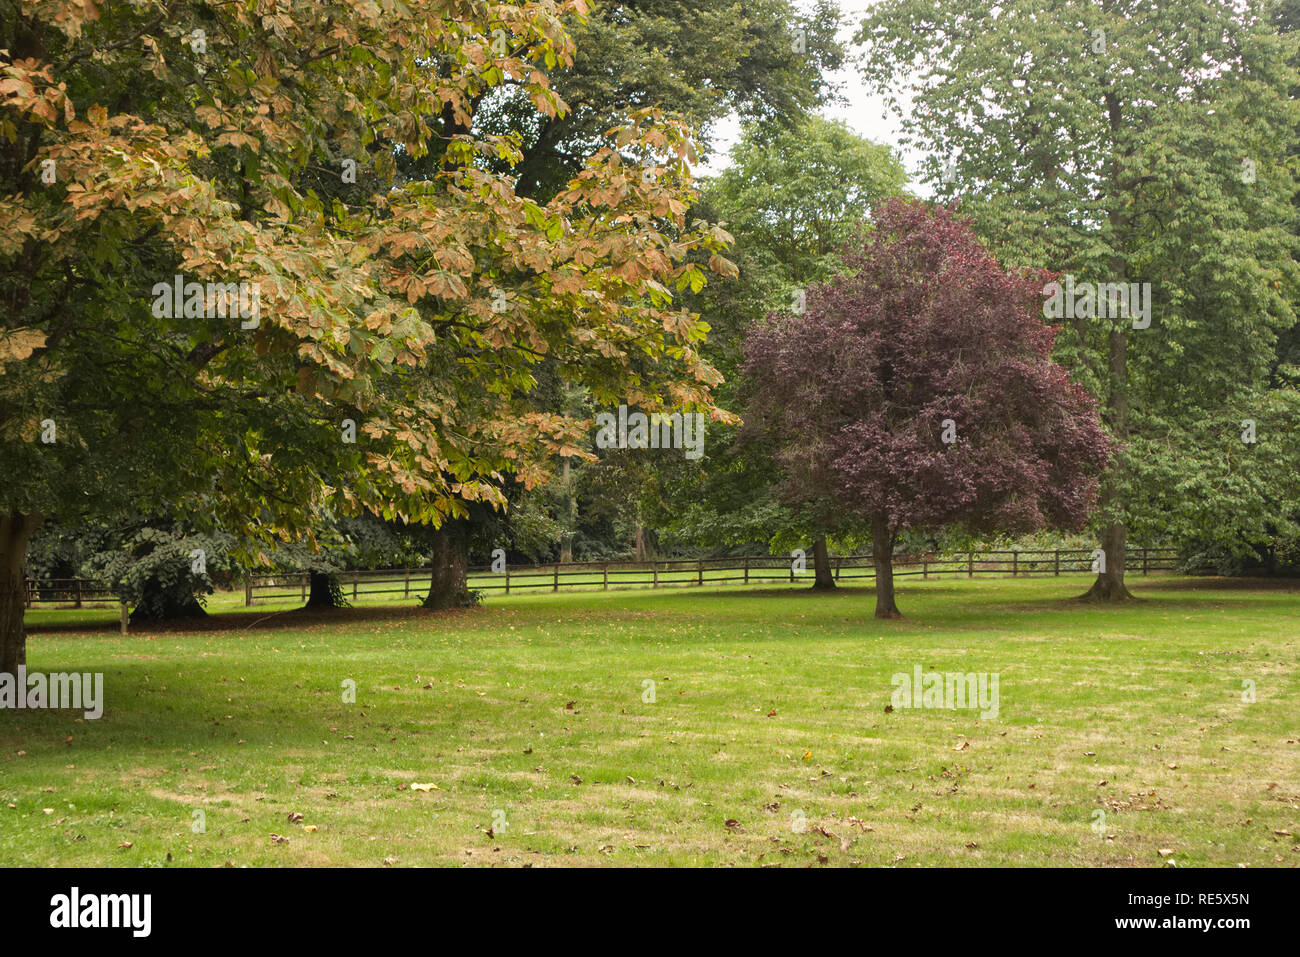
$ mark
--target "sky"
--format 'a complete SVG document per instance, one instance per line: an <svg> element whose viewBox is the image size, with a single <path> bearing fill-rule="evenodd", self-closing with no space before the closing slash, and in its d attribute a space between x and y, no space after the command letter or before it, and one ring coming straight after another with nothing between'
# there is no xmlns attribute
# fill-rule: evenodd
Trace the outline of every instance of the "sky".
<svg viewBox="0 0 1300 957"><path fill-rule="evenodd" d="M901 157L908 174L910 188L921 196L929 196L932 192L928 185L918 182L919 167L923 155L915 151L904 150L900 144L901 128L896 117L888 111L883 98L868 87L854 64L861 51L852 45L851 40L867 10L875 4L876 0L840 0L842 18L841 39L848 43L849 61L845 69L831 75L840 85L844 103L829 107L824 112L829 118L842 120L858 134L873 141L894 147ZM728 151L739 137L739 123L734 117L718 124L714 135L719 151L696 171L701 175L715 174L730 165ZM810 8L812 4L804 0L795 0L800 8Z"/></svg>

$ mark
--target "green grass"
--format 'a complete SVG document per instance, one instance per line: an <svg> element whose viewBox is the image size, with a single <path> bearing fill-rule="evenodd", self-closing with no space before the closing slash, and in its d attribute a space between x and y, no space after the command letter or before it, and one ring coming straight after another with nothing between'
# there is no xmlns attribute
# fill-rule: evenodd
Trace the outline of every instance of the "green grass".
<svg viewBox="0 0 1300 957"><path fill-rule="evenodd" d="M1073 603L1089 579L1078 575L1036 580L907 581L899 595L906 620L877 622L865 587L824 596L793 589L694 588L499 597L461 614L355 608L324 624L256 607L251 615L218 616L213 631L116 634L114 610L35 610L28 624L83 627L31 635L30 671L104 671L107 713L96 722L69 712L0 711L0 860L9 865L760 865L767 864L1164 866L1168 848L1179 866L1294 866L1300 862L1300 587L1252 588L1221 580L1133 579L1140 601L1116 608ZM893 710L891 674L925 670L999 673L999 716L987 721L971 710ZM356 681L356 704L341 700L344 679ZM1255 682L1255 703L1242 701L1244 680ZM213 608L236 607L241 596L220 596ZM646 680L656 682L654 703L642 699Z"/></svg>

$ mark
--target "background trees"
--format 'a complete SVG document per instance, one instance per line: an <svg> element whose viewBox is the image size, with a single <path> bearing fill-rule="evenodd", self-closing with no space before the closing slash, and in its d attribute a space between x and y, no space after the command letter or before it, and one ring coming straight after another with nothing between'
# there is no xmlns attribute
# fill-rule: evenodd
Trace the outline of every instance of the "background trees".
<svg viewBox="0 0 1300 957"><path fill-rule="evenodd" d="M772 437L783 473L785 494L796 501L828 502L870 525L876 577L876 617L896 617L891 559L899 530L960 525L976 531L1025 531L1046 526L1080 526L1095 505L1096 479L1108 457L1110 443L1096 420L1096 402L1049 358L1054 334L1038 315L1042 276L1007 274L964 224L944 209L893 198L875 214L875 229L861 250L846 254L846 273L809 290L806 315L788 314L753 330L746 343L749 372L763 383L750 408Z"/></svg>
<svg viewBox="0 0 1300 957"><path fill-rule="evenodd" d="M842 63L835 5L766 0L493 3L432 0L388 10L331 2L27 4L0 0L0 450L0 668L21 660L21 568L35 527L122 531L96 568L161 591L208 588L172 546L193 536L230 536L231 559L306 567L327 583L340 523L370 513L436 567L429 604L465 602L469 550L512 544L520 557L574 558L667 548L812 547L819 584L830 585L829 549L854 543L868 521L823 495L782 495L774 446L729 418L766 384L742 375L741 342L770 310L800 311L803 290L847 268L837 250L869 223L868 209L905 185L896 157L815 113L835 95L827 71ZM920 64L908 128L946 199L957 199L1002 263L1071 273L1080 281L1151 282L1155 309L1149 329L1085 316L1066 320L1054 353L1101 402L1120 453L1105 480L1097 526L1109 559L1093 595L1122 598L1126 537L1163 537L1223 567L1284 567L1300 550L1295 234L1295 4L1254 12L1204 0L1162 4L1021 0L999 5L885 0L862 26L867 82L901 89ZM714 417L703 461L589 453L587 418L618 404L705 410ZM260 292L258 315L236 316L205 301L171 316L154 310L154 287L182 274L187 281L244 284ZM730 167L695 195L690 124L706 145L726 116L745 121Z"/></svg>
<svg viewBox="0 0 1300 957"><path fill-rule="evenodd" d="M714 125L728 116L783 127L807 114L834 94L826 74L844 64L844 46L837 36L840 14L834 2L797 5L789 0L626 0L594 5L589 17L570 25L576 48L571 62L549 73L554 91L571 107L564 115L538 113L523 89L507 84L483 103L477 117L484 131L520 135L523 159L514 169L522 193L542 199L560 190L602 140L604 132L629 112L655 104L676 114L695 131L706 153L712 149Z"/></svg>
<svg viewBox="0 0 1300 957"><path fill-rule="evenodd" d="M1150 282L1154 296L1150 328L1134 329L1130 320L1081 317L1065 323L1057 354L1103 403L1103 419L1121 451L1105 480L1097 527L1108 561L1091 594L1099 599L1124 598L1124 552L1128 529L1173 534L1187 546L1210 501L1232 501L1237 520L1220 513L1214 521L1217 542L1236 552L1275 534L1294 535L1296 483L1285 477L1296 457L1294 378L1274 363L1295 318L1294 178L1286 160L1296 129L1294 42L1281 39L1259 10L1202 0L1149 4L1128 0L1101 5L1070 0L1015 0L995 6L971 1L886 0L873 9L861 28L866 82L913 95L903 119L911 142L924 148L942 197L960 198L981 235L1008 265L1044 267L1094 282ZM1242 443L1246 418L1256 422L1258 442Z"/></svg>

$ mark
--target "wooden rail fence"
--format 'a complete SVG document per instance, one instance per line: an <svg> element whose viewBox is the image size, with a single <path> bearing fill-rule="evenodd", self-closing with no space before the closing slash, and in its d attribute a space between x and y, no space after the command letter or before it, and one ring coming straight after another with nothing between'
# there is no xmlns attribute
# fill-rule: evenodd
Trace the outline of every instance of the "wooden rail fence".
<svg viewBox="0 0 1300 957"><path fill-rule="evenodd" d="M469 587L482 592L498 591L506 594L536 590L548 591L745 584L811 583L814 573L811 555L800 570L792 559L772 556L709 559L679 559L644 562L578 562L510 567L496 573L486 565L469 569ZM924 579L987 576L1047 576L1094 571L1094 551L1060 549L971 551L941 556L895 557L895 578L920 577ZM355 602L399 596L404 600L421 597L428 591L431 568L405 568L369 571L344 571L337 575L344 596ZM247 575L244 584L245 605L269 602L306 601L310 580L307 572ZM1145 573L1177 570L1177 554L1174 548L1131 548L1127 554L1126 571ZM870 555L832 556L832 571L836 581L872 580L875 574Z"/></svg>
<svg viewBox="0 0 1300 957"><path fill-rule="evenodd" d="M809 584L815 573L810 555L801 569L794 560L772 555L713 559L675 559L644 562L580 562L510 567L495 573L489 566L469 569L469 587L482 592L519 593L533 590L650 588L734 584ZM895 578L938 578L990 576L1041 576L1094 571L1092 550L994 550L894 558ZM367 571L343 571L337 575L343 594L354 602L419 598L428 590L431 568L404 568ZM83 605L121 602L120 596L107 584L89 579L26 579L26 606L42 604ZM249 574L243 581L244 604L307 600L309 588L308 572ZM1174 548L1129 548L1125 569L1143 574L1177 570L1177 554ZM849 555L830 558L835 581L863 581L875 578L870 555Z"/></svg>

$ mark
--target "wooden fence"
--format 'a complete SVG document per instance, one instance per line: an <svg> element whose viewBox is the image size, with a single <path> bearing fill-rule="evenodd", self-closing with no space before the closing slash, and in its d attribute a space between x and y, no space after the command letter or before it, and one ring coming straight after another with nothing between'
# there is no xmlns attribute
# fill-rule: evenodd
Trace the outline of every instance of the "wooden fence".
<svg viewBox="0 0 1300 957"><path fill-rule="evenodd" d="M469 569L469 588L484 592L520 593L529 591L596 590L737 584L811 584L814 571L810 554L801 568L793 559L771 556L661 560L646 562L579 562L507 567L496 573L489 566ZM942 556L895 557L895 578L921 577L925 580L957 577L996 576L1007 577L1055 575L1094 571L1094 551L1060 549L971 551ZM337 575L344 597L356 602L365 601L420 598L428 591L431 568L405 568L369 571L344 571ZM309 591L309 575L305 572L247 575L244 584L244 605L269 602L306 601ZM1177 569L1176 548L1130 548L1127 553L1126 570L1134 572L1172 571ZM874 579L873 563L869 554L831 557L832 571L836 581L861 581Z"/></svg>
<svg viewBox="0 0 1300 957"><path fill-rule="evenodd" d="M25 579L27 608L37 604L71 604L78 608L87 603L117 602L120 600L116 591L108 584L89 579L72 578L68 579Z"/></svg>

